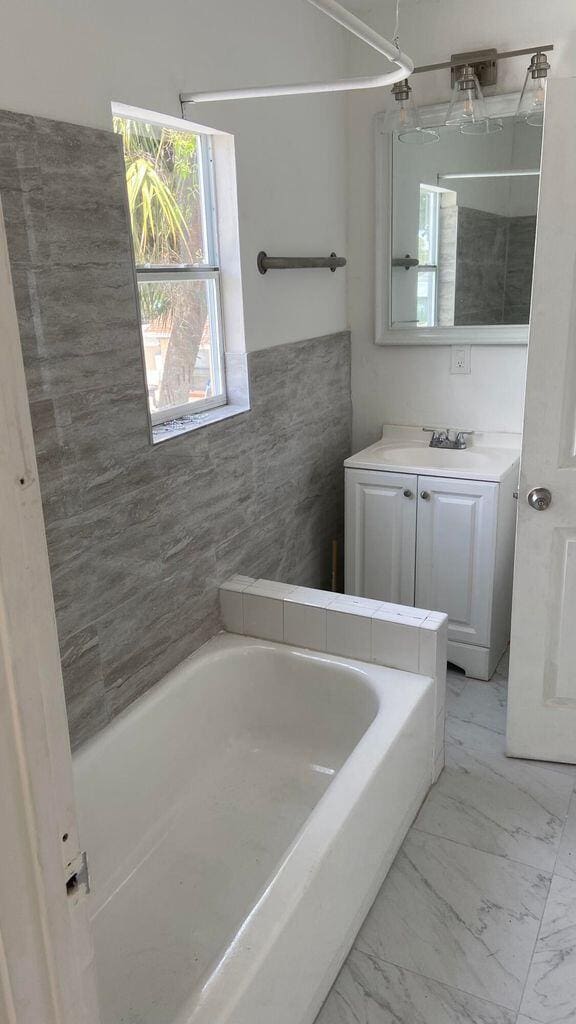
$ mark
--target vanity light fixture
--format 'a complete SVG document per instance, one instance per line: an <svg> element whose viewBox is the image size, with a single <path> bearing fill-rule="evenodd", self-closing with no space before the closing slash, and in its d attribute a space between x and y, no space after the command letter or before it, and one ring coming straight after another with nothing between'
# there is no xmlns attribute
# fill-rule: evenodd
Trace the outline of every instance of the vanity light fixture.
<svg viewBox="0 0 576 1024"><path fill-rule="evenodd" d="M445 122L446 126L457 127L462 134L478 134L483 135L501 131L503 126L501 121L488 116L481 86L472 64L465 64L455 69L451 100Z"/></svg>
<svg viewBox="0 0 576 1024"><path fill-rule="evenodd" d="M500 118L489 116L482 88L497 85L498 63L502 60L532 54L516 114L517 119L539 126L543 124L546 79L550 68L546 54L554 49L552 44L533 47L502 52L494 48L453 54L447 61L415 67L413 73L418 74L446 69L450 70L452 87L451 100L445 120L441 123L426 124L411 97L411 87L406 79L396 82L391 90L400 107L392 119L393 130L399 141L424 144L438 140L440 127L454 127L464 134L487 135L502 131L503 124Z"/></svg>
<svg viewBox="0 0 576 1024"><path fill-rule="evenodd" d="M398 106L394 116L394 129L399 142L421 145L439 142L439 133L432 128L423 127L418 109L412 96L412 90L409 81L405 79L394 84L392 91Z"/></svg>
<svg viewBox="0 0 576 1024"><path fill-rule="evenodd" d="M551 66L544 52L538 51L532 55L527 71L516 114L517 119L531 125L539 127L543 126L547 76Z"/></svg>

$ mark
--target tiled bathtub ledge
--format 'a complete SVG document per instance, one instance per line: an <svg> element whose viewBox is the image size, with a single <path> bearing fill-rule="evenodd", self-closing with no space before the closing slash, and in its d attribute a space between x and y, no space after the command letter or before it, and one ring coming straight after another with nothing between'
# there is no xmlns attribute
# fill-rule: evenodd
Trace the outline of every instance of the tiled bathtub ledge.
<svg viewBox="0 0 576 1024"><path fill-rule="evenodd" d="M266 580L237 575L227 580L219 589L223 621L227 631L374 663L389 667L430 676L435 680L435 738L436 776L443 765L447 646L447 616L442 613L317 590Z"/></svg>

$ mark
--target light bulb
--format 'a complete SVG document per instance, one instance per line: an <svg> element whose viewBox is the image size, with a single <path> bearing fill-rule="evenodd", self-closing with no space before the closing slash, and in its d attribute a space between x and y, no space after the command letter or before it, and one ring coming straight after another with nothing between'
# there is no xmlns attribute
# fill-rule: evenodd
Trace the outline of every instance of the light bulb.
<svg viewBox="0 0 576 1024"><path fill-rule="evenodd" d="M532 56L526 75L516 114L517 119L531 125L539 127L543 126L545 105L547 76L550 66L543 51L539 51Z"/></svg>

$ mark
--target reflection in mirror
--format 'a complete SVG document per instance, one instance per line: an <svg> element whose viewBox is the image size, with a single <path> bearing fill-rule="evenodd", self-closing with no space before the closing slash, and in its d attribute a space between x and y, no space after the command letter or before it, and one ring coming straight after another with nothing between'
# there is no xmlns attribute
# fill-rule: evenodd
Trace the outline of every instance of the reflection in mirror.
<svg viewBox="0 0 576 1024"><path fill-rule="evenodd" d="M542 129L505 116L502 131L491 135L465 135L449 128L439 128L440 142L434 146L408 147L393 138L392 287L391 326L398 328L528 324L529 318L537 208Z"/></svg>

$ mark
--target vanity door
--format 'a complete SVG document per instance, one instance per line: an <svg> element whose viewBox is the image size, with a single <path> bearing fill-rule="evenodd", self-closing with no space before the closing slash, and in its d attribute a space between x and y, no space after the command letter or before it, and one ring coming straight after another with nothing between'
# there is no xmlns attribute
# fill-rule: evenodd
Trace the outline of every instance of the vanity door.
<svg viewBox="0 0 576 1024"><path fill-rule="evenodd" d="M489 647L494 573L498 495L498 483L427 477L418 477L418 523L416 569L416 606L444 612L449 616L448 639L454 641Z"/></svg>
<svg viewBox="0 0 576 1024"><path fill-rule="evenodd" d="M401 474L368 470L346 469L346 593L406 605L414 606L414 578L416 535L417 486L418 479L415 475Z"/></svg>

